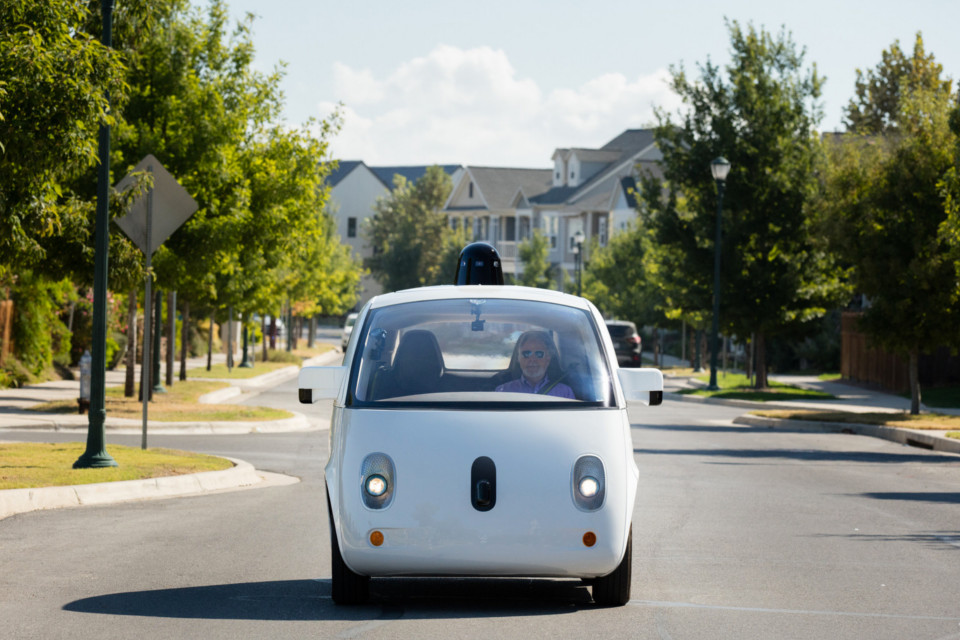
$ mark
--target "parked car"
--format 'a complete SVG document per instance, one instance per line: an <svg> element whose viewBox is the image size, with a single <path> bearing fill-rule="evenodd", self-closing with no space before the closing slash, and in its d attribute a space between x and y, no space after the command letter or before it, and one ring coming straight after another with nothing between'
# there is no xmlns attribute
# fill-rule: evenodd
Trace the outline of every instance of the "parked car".
<svg viewBox="0 0 960 640"><path fill-rule="evenodd" d="M613 345L596 308L586 299L526 286L432 286L373 297L361 310L341 366L303 367L298 379L301 403L333 398L329 457L324 470L331 533L332 597L337 604L362 603L368 598L371 576L519 576L581 579L592 585L593 599L602 606L623 605L630 599L632 552L632 514L639 481L626 405L661 403L663 378L657 369L618 369ZM536 392L520 392L531 380Z"/></svg>
<svg viewBox="0 0 960 640"><path fill-rule="evenodd" d="M347 315L342 331L341 344L344 351L346 350L350 336L358 315L356 312L352 312Z"/></svg>
<svg viewBox="0 0 960 640"><path fill-rule="evenodd" d="M617 361L621 366L636 367L641 367L642 341L634 323L629 321L607 320L606 325L615 349Z"/></svg>

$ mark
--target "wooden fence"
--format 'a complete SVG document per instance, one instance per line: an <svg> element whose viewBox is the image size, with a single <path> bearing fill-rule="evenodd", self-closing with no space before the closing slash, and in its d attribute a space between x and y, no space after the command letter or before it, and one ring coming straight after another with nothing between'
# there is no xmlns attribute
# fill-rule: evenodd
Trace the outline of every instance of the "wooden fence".
<svg viewBox="0 0 960 640"><path fill-rule="evenodd" d="M4 362L6 358L11 352L13 347L12 334L13 300L4 300L0 302L0 365Z"/></svg>
<svg viewBox="0 0 960 640"><path fill-rule="evenodd" d="M876 386L891 392L901 393L909 390L908 360L870 345L867 337L858 330L857 323L861 314L856 312L843 312L841 322L841 374L844 379ZM931 353L921 354L918 365L920 384L926 386L933 386L960 383L960 357L951 353L949 348L943 347Z"/></svg>

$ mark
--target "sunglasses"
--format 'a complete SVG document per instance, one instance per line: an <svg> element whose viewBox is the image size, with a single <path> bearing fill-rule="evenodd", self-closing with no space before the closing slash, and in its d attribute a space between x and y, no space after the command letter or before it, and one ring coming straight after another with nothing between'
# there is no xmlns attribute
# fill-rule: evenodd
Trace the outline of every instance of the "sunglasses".
<svg viewBox="0 0 960 640"><path fill-rule="evenodd" d="M548 354L542 350L521 350L521 356L525 358L530 358L535 355L537 359L542 359Z"/></svg>

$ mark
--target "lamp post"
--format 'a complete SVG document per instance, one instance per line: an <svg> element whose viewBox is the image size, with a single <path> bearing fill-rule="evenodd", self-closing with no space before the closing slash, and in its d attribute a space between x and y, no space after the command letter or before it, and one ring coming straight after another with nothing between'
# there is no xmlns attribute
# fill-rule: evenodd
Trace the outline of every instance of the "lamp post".
<svg viewBox="0 0 960 640"><path fill-rule="evenodd" d="M721 156L711 162L711 173L717 186L718 198L716 221L716 229L714 265L714 287L711 344L711 362L709 390L718 390L717 377L717 368L719 337L720 270L721 258L722 220L722 204L725 187L725 182L731 167L730 162Z"/></svg>
<svg viewBox="0 0 960 640"><path fill-rule="evenodd" d="M582 267L583 261L582 248L582 244L584 240L584 233L579 229L574 235L574 240L575 244L574 248L575 264L577 279L577 295L582 296Z"/></svg>
<svg viewBox="0 0 960 640"><path fill-rule="evenodd" d="M105 389L106 307L109 236L109 213L108 202L110 179L110 126L104 122L99 128L98 147L99 162L95 232L95 250L91 390L88 432L85 452L73 463L73 468L97 468L118 466L116 462L105 449ZM108 48L112 47L112 16L115 0L101 0L102 20L102 44Z"/></svg>

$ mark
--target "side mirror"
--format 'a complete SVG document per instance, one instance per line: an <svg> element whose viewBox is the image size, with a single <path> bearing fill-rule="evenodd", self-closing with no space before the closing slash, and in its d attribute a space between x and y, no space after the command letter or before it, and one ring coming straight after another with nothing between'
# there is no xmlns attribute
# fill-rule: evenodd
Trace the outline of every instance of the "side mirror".
<svg viewBox="0 0 960 640"><path fill-rule="evenodd" d="M638 402L650 406L661 405L663 396L663 377L660 369L650 368L640 368L636 369L626 368L618 368L617 373L625 398L628 403Z"/></svg>
<svg viewBox="0 0 960 640"><path fill-rule="evenodd" d="M337 397L341 386L346 376L348 367L344 366L317 366L315 367L303 367L300 371L298 379L299 395L300 402L304 404L311 404L322 399L332 399Z"/></svg>

